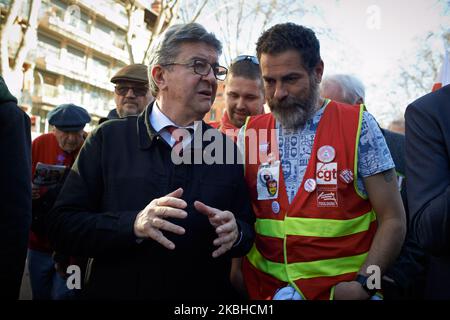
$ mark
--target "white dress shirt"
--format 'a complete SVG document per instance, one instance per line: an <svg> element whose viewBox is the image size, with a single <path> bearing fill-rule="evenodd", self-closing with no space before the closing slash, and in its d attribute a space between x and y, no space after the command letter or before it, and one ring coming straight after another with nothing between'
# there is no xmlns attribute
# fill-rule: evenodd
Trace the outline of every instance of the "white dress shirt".
<svg viewBox="0 0 450 320"><path fill-rule="evenodd" d="M195 131L200 121L197 121L193 124L189 126L183 127L178 126L161 111L156 100L155 102L150 115L150 123L157 133L172 147L173 147L176 141L175 140L167 129L168 126L173 126L178 128L187 129L191 129ZM183 145L183 149L191 142L192 136L187 137L189 138L183 139L182 143Z"/></svg>

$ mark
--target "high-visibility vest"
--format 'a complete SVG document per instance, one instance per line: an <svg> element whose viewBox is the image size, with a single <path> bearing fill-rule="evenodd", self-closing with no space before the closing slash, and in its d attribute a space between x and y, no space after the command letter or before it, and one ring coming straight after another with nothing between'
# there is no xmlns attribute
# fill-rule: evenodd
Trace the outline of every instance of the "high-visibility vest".
<svg viewBox="0 0 450 320"><path fill-rule="evenodd" d="M251 129L269 129L272 133L276 131L274 117L270 114L248 118L246 125L245 156L245 178L249 188L253 208L257 218L255 223L256 235L255 245L244 259L242 268L245 282L251 299L271 299L278 289L290 284L306 299L332 299L334 295L334 287L338 282L354 280L358 271L365 261L377 228L376 216L369 201L357 188L357 153L363 113L363 104L359 108L331 101L326 107L317 129L311 155L300 187L293 201L289 204L281 167L279 177L278 195L276 199L258 200L257 189L258 170L261 163L265 161L262 151L276 154L279 147L277 139L269 140L270 135L257 135L256 163L249 163L254 145L249 139ZM321 156L324 161L318 159L319 149L324 146L335 151L334 159ZM314 190L304 186L307 179L314 179L316 186Z"/></svg>

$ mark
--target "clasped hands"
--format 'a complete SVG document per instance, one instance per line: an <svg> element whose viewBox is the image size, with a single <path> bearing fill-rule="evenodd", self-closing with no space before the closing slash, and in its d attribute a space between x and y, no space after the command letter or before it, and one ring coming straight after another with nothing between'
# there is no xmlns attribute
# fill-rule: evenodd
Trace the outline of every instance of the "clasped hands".
<svg viewBox="0 0 450 320"><path fill-rule="evenodd" d="M182 188L181 187L163 197L152 200L137 216L134 225L134 232L137 237L142 238L150 238L156 241L168 249L175 250L175 244L164 236L162 231L166 231L181 235L185 233L185 229L173 223L166 220L166 218L174 218L183 219L187 217L187 213L184 209L187 207L187 203L181 199L183 192ZM214 227L218 236L212 243L219 247L211 254L215 259L232 248L238 237L238 227L233 213L229 211L223 211L206 205L199 201L195 201L194 206L197 211L207 216L211 225Z"/></svg>

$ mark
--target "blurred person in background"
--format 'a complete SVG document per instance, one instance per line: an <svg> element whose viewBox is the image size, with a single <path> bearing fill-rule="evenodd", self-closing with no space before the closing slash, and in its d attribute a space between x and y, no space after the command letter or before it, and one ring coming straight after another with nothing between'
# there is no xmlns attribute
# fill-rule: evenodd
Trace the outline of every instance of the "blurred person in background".
<svg viewBox="0 0 450 320"><path fill-rule="evenodd" d="M424 298L424 292L426 269L428 258L426 253L420 247L414 235L408 230L405 241L400 254L393 265L388 269L383 279L382 285L384 297L388 300L419 299ZM342 74L336 74L325 77L322 82L321 91L322 96L340 102L356 105L365 104L365 88L362 82L356 77L352 75ZM406 214L407 221L407 225L409 225L410 216L408 208L406 183L405 174L406 170L405 157L405 136L401 134L385 129L381 128L390 152L394 161L398 184Z"/></svg>
<svg viewBox="0 0 450 320"><path fill-rule="evenodd" d="M109 119L122 118L131 115L139 115L154 99L149 89L148 68L145 64L131 64L122 68L112 77L110 81L115 84L114 95L114 100L116 104L116 109L111 110L107 116Z"/></svg>
<svg viewBox="0 0 450 320"><path fill-rule="evenodd" d="M55 253L48 240L46 226L47 215L53 206L60 192L65 180L65 174L50 185L36 185L37 179L33 179L32 193L33 205L33 217L30 235L28 258L28 264L33 300L68 299L75 295L66 287L66 269L70 262L70 257ZM38 137L32 142L32 174L35 178L37 163L64 166L68 169L72 166L87 135L83 130L86 124L90 122L91 118L85 108L72 104L62 104L53 109L48 115L49 124L53 126L53 131ZM50 175L46 180L51 180Z"/></svg>

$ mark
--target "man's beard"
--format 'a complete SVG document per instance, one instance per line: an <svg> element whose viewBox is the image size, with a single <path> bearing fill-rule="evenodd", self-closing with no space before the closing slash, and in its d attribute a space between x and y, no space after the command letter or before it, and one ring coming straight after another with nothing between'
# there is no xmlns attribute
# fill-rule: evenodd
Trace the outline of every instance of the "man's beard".
<svg viewBox="0 0 450 320"><path fill-rule="evenodd" d="M276 120L280 122L283 128L290 129L296 129L304 127L306 121L312 117L316 110L319 99L319 84L314 80L315 76L311 75L310 86L310 91L306 98L297 98L289 95L280 101L273 98L268 100L268 104Z"/></svg>

